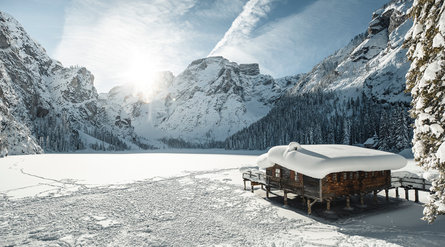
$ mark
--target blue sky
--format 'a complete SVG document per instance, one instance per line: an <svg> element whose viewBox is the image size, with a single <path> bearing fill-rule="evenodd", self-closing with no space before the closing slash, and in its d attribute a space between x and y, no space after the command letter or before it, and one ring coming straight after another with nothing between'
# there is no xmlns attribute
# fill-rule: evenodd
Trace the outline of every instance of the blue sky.
<svg viewBox="0 0 445 247"><path fill-rule="evenodd" d="M169 70L176 74L180 73L193 60L211 55L220 55L239 63L259 63L261 72L277 77L307 72L325 57L342 47L356 35L366 30L373 11L385 4L386 0L180 0L40 0L0 0L0 9L14 16L25 28L31 36L45 47L50 56L61 61L65 66L78 65L87 67L95 76L95 84L99 92L105 92L115 85L126 83L149 85L156 71Z"/></svg>

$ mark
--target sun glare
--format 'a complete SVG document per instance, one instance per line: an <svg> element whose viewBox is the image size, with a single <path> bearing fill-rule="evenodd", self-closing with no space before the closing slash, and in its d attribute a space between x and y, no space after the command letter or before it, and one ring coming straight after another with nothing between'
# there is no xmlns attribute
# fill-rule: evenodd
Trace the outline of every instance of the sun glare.
<svg viewBox="0 0 445 247"><path fill-rule="evenodd" d="M157 72L153 63L148 57L136 56L132 56L127 63L127 67L122 78L126 81L124 83L132 85L134 89L133 93L140 98L145 101L150 101L153 94L158 88L156 77L157 77Z"/></svg>

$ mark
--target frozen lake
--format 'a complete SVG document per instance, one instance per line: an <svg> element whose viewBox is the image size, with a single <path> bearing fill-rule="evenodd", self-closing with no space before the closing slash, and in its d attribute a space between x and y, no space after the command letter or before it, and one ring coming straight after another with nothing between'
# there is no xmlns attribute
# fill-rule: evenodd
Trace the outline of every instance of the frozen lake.
<svg viewBox="0 0 445 247"><path fill-rule="evenodd" d="M281 203L281 197L275 196L270 200L264 199L264 192L258 189L254 194L243 190L240 168L255 164L258 152L243 152L236 154L224 154L217 150L214 154L205 153L65 154L51 154L28 156L11 156L0 160L0 245L43 246L183 246L209 245L228 246L385 246L441 246L445 239L445 222L441 217L431 226L419 219L422 214L422 205L393 198L387 203L382 196L377 205L364 209L358 207L358 201L352 201L353 211L344 210L342 201L333 204L334 216L323 213L322 207L309 217L297 199L290 199L290 207L284 208Z"/></svg>

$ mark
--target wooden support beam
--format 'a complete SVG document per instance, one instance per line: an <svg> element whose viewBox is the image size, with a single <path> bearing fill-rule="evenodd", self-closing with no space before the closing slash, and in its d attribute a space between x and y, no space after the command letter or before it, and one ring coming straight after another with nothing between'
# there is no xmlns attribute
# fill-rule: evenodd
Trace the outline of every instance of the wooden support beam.
<svg viewBox="0 0 445 247"><path fill-rule="evenodd" d="M351 209L350 202L350 197L348 194L346 197L346 207L347 209Z"/></svg>
<svg viewBox="0 0 445 247"><path fill-rule="evenodd" d="M269 198L270 188L269 186L266 186L266 197Z"/></svg>
<svg viewBox="0 0 445 247"><path fill-rule="evenodd" d="M246 180L245 179L243 180L244 184L244 190L246 190Z"/></svg>
<svg viewBox="0 0 445 247"><path fill-rule="evenodd" d="M307 199L308 215L309 214L310 215L311 214L311 210L310 199Z"/></svg>
<svg viewBox="0 0 445 247"><path fill-rule="evenodd" d="M405 199L408 200L409 200L409 189L405 188Z"/></svg>
<svg viewBox="0 0 445 247"><path fill-rule="evenodd" d="M306 204L306 199L303 195L302 197L302 205L305 206Z"/></svg>
<svg viewBox="0 0 445 247"><path fill-rule="evenodd" d="M307 197L307 202L308 212L309 216L312 212L311 207L318 201L316 200L315 200L311 202L312 201L308 198Z"/></svg>
<svg viewBox="0 0 445 247"><path fill-rule="evenodd" d="M327 199L329 200L326 200L326 210L329 211L331 210L331 200Z"/></svg>
<svg viewBox="0 0 445 247"><path fill-rule="evenodd" d="M389 190L387 189L385 189L385 195L386 201L389 201Z"/></svg>
<svg viewBox="0 0 445 247"><path fill-rule="evenodd" d="M284 198L283 196L284 205L287 206L288 205L287 196L287 192L288 191L284 190Z"/></svg>
<svg viewBox="0 0 445 247"><path fill-rule="evenodd" d="M377 190L374 190L373 193L373 197L374 203L377 203L378 199L377 201Z"/></svg>
<svg viewBox="0 0 445 247"><path fill-rule="evenodd" d="M398 187L396 187L395 190L396 194L396 198L399 198L400 197Z"/></svg>
<svg viewBox="0 0 445 247"><path fill-rule="evenodd" d="M252 182L251 183L251 191L253 194L254 190L254 186Z"/></svg>
<svg viewBox="0 0 445 247"><path fill-rule="evenodd" d="M415 189L415 202L419 202L419 196L418 189Z"/></svg>
<svg viewBox="0 0 445 247"><path fill-rule="evenodd" d="M366 205L364 203L364 193L360 193L360 205L362 206Z"/></svg>

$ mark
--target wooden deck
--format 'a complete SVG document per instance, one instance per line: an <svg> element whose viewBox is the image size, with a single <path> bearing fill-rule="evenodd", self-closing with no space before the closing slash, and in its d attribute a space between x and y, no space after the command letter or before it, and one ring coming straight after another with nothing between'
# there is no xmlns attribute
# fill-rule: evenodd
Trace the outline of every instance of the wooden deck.
<svg viewBox="0 0 445 247"><path fill-rule="evenodd" d="M292 193L300 196L308 202L308 212L310 215L310 206L318 201L322 202L322 199L312 198L311 197L305 198L305 194L298 191L294 191L286 189L287 185L289 179L282 179L278 178L268 175L264 172L257 170L250 170L242 173L242 177L244 182L244 189L247 190L246 184L249 180L251 187L251 192L254 193L254 186L260 185L262 189L266 189L266 196L269 197L270 189L272 188L276 189L283 190L284 194L283 200L285 205L287 205L287 193ZM403 188L405 191L405 198L409 201L409 190L415 190L415 202L419 202L419 198L418 191L423 191L430 192L431 182L428 181L422 178L401 176L393 175L391 178L391 183L389 187L385 189L386 196L386 200L389 200L388 195L389 189L395 189L396 197L399 198L399 188ZM350 198L347 195L346 199L346 203L348 208ZM377 191L374 191L374 197L377 201ZM328 203L327 210L329 210L330 206L329 200ZM360 194L361 202L364 195ZM310 202L311 198L314 201Z"/></svg>

